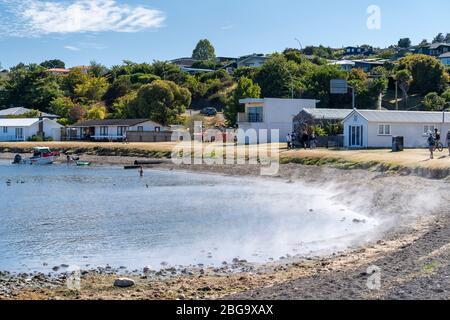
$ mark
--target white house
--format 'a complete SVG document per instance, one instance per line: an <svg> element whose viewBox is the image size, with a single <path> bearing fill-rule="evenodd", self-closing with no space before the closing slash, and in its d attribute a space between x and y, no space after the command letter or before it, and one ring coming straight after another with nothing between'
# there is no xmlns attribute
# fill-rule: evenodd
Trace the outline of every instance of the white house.
<svg viewBox="0 0 450 320"><path fill-rule="evenodd" d="M0 118L8 118L12 117L25 115L25 114L30 112L34 110L22 107L14 107L12 108L11 108L0 110ZM57 115L51 114L43 112L40 112L41 116L45 118L54 119L56 119L61 118Z"/></svg>
<svg viewBox="0 0 450 320"><path fill-rule="evenodd" d="M249 133L245 136L238 136L238 143L247 143L251 144L258 143L260 130L268 130L267 142L278 142L278 141L272 141L270 130L275 129L279 130L279 141L284 143L288 134L293 132L293 118L301 112L305 108L316 108L317 100L311 99L287 99L265 98L263 99L246 99L240 100L240 103L245 104L245 113L238 113L237 123L239 128ZM254 129L255 135L251 135L249 129Z"/></svg>
<svg viewBox="0 0 450 320"><path fill-rule="evenodd" d="M450 130L450 113L440 112L400 111L374 110L355 110L343 120L344 128L344 146L350 148L386 148L392 146L392 138L396 136L400 136L404 137L404 147L409 148L417 148L426 147L427 143L427 133L437 128L441 133L441 139L444 140L447 132Z"/></svg>
<svg viewBox="0 0 450 320"><path fill-rule="evenodd" d="M158 123L155 122L148 119L106 119L102 120L92 120L80 122L72 126L66 128L67 139L72 140L123 140L127 137L127 132L159 132L167 130L167 128Z"/></svg>
<svg viewBox="0 0 450 320"><path fill-rule="evenodd" d="M0 141L26 141L34 135L39 135L37 134L42 130L45 138L53 138L53 140L57 141L61 139L61 130L62 126L55 121L47 118L42 119L36 118L0 118Z"/></svg>

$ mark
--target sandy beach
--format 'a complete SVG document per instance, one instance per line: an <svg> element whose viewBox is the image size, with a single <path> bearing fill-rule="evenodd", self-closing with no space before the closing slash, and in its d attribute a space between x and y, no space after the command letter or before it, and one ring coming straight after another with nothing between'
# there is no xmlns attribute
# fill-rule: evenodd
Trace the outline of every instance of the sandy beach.
<svg viewBox="0 0 450 320"><path fill-rule="evenodd" d="M449 275L450 233L449 179L433 180L406 174L383 173L371 170L345 170L324 166L307 166L293 163L281 165L279 175L260 179L276 179L290 183L298 181L314 186L329 187L339 190L339 199L356 210L363 209L376 217L389 220L389 224L373 239L362 246L357 246L325 256L310 257L306 259L288 257L262 265L253 265L238 259L220 268L168 268L155 273L144 270L118 270L107 268L82 271L81 290L69 290L66 285L68 275L64 273L64 265L58 275L0 273L0 299L317 299L448 299L450 295ZM258 166L209 166L205 165L189 166L177 166L168 161L161 164L153 165L147 169L164 170L179 170L230 176L259 176ZM94 166L129 165L140 158L90 155L82 155L82 160L91 161ZM126 289L114 288L113 283L120 274L136 280L136 285ZM374 268L380 276L380 286L374 289L369 286ZM13 154L3 153L0 158L11 159Z"/></svg>

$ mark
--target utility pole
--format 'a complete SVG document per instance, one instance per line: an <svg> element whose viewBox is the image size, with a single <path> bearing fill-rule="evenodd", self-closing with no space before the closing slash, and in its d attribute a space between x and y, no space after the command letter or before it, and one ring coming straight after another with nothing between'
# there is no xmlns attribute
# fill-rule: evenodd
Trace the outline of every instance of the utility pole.
<svg viewBox="0 0 450 320"><path fill-rule="evenodd" d="M396 110L399 110L398 103L398 81L395 81L395 96Z"/></svg>

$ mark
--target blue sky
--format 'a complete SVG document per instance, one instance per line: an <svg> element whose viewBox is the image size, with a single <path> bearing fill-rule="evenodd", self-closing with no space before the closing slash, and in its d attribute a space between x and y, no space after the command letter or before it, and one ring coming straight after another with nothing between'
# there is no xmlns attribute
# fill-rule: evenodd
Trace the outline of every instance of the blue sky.
<svg viewBox="0 0 450 320"><path fill-rule="evenodd" d="M367 43L375 46L384 47L397 42L400 37L409 37L416 43L425 38L431 39L439 32L450 32L450 0L411 1L403 0L342 0L338 1L330 0L225 0L75 0L0 0L0 61L3 67L9 67L20 62L28 63L57 58L65 61L68 66L88 64L92 59L111 67L125 59L139 62L156 60L167 60L183 56L190 56L197 40L208 37L215 47L218 56L235 56L253 53L270 53L283 50L287 47L299 47L294 38L299 38L303 46L321 44L334 47ZM377 5L381 10L381 28L373 30L367 27L368 14L367 10L370 5Z"/></svg>

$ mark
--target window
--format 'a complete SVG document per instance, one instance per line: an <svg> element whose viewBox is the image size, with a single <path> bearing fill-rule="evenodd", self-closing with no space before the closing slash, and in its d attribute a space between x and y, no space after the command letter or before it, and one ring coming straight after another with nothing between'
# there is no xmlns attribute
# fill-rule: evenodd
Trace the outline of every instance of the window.
<svg viewBox="0 0 450 320"><path fill-rule="evenodd" d="M378 131L378 135L391 135L391 126L389 125L380 124L379 127Z"/></svg>
<svg viewBox="0 0 450 320"><path fill-rule="evenodd" d="M106 126L100 126L100 136L107 136L108 134L108 127Z"/></svg>
<svg viewBox="0 0 450 320"><path fill-rule="evenodd" d="M161 128L159 127L155 127L155 132L160 132L161 130Z"/></svg>
<svg viewBox="0 0 450 320"><path fill-rule="evenodd" d="M143 132L144 130L143 126L138 126L137 130L138 128L138 132Z"/></svg>
<svg viewBox="0 0 450 320"><path fill-rule="evenodd" d="M433 133L435 129L435 126L433 125L424 125L424 132L422 133L426 134L431 133L429 132Z"/></svg>
<svg viewBox="0 0 450 320"><path fill-rule="evenodd" d="M118 126L117 129L117 136L123 136L125 135L127 131L127 127L125 126Z"/></svg>
<svg viewBox="0 0 450 320"><path fill-rule="evenodd" d="M8 133L8 127L4 126L6 127L3 127L3 133Z"/></svg>

